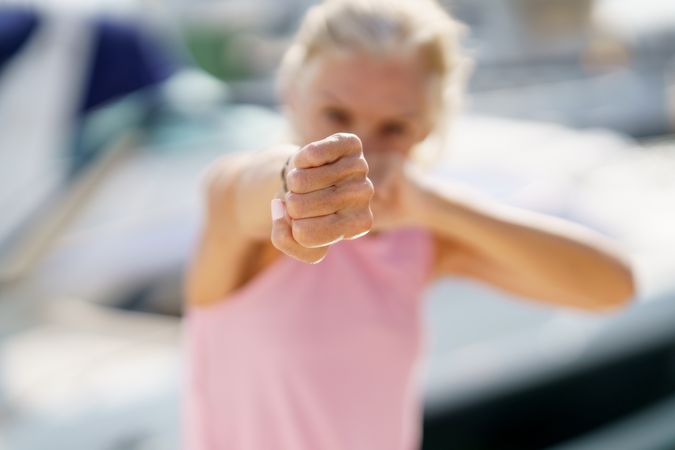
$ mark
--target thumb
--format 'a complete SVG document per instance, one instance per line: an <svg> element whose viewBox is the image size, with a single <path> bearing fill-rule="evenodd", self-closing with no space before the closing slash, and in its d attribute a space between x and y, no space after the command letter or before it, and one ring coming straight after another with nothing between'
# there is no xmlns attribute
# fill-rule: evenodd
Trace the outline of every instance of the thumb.
<svg viewBox="0 0 675 450"><path fill-rule="evenodd" d="M293 258L307 263L314 264L319 262L324 259L329 247L309 248L304 247L295 241L292 232L292 219L288 216L284 202L280 199L272 199L271 204L272 225L271 240L272 244L280 251Z"/></svg>

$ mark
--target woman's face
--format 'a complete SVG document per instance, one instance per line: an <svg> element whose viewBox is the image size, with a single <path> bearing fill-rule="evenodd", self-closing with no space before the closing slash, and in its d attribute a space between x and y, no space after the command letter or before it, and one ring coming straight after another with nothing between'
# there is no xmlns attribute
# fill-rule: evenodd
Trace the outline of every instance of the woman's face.
<svg viewBox="0 0 675 450"><path fill-rule="evenodd" d="M433 126L433 100L430 94L430 78L417 55L386 58L378 58L361 54L349 55L324 54L313 59L303 71L287 99L294 126L303 144L318 140L337 132L348 132L356 134L362 141L366 159L377 160L391 156L408 156L413 146L426 138Z"/></svg>

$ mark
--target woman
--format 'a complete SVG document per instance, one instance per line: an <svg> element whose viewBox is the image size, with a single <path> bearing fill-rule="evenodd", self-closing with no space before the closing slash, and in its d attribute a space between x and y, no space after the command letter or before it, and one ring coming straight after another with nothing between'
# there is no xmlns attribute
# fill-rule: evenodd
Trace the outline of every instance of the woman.
<svg viewBox="0 0 675 450"><path fill-rule="evenodd" d="M207 180L206 217L202 238L187 279L187 324L190 372L186 404L186 444L189 449L345 449L390 450L415 448L419 440L420 409L415 372L421 353L421 292L432 279L449 274L470 277L524 297L590 310L607 310L624 305L633 294L632 270L605 240L580 226L475 199L450 185L438 185L425 180L411 162L425 144L438 137L456 95L462 64L456 48L457 26L435 2L395 0L329 0L311 9L281 66L281 93L297 141L264 152L224 158L212 167Z"/></svg>

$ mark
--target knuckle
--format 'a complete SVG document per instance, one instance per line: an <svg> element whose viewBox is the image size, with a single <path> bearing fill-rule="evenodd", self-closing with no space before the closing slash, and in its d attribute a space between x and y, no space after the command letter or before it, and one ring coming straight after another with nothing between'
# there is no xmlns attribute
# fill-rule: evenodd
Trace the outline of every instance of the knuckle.
<svg viewBox="0 0 675 450"><path fill-rule="evenodd" d="M303 194L297 194L292 192L286 193L285 201L287 212L290 217L295 218L302 216L305 210Z"/></svg>
<svg viewBox="0 0 675 450"><path fill-rule="evenodd" d="M291 191L296 190L293 188L296 188L298 183L298 177L297 173L298 169L293 169L285 172L285 177L286 187Z"/></svg>
<svg viewBox="0 0 675 450"><path fill-rule="evenodd" d="M356 216L355 225L358 232L362 232L367 231L371 229L374 221L372 212L369 207L366 210Z"/></svg>
<svg viewBox="0 0 675 450"><path fill-rule="evenodd" d="M338 173L338 177L343 178L358 179L366 177L368 173L369 168L365 158L361 157L350 157L345 159L343 163L339 166Z"/></svg>
<svg viewBox="0 0 675 450"><path fill-rule="evenodd" d="M375 192L373 183L372 182L369 178L365 178L362 185L363 187L364 192L368 198L370 200L373 196Z"/></svg>
<svg viewBox="0 0 675 450"><path fill-rule="evenodd" d="M296 155L296 158L300 157L307 164L311 166L315 166L319 164L320 160L320 156L322 152L322 146L321 142L311 142L303 147Z"/></svg>
<svg viewBox="0 0 675 450"><path fill-rule="evenodd" d="M278 227L273 227L271 235L271 241L275 248L280 249L278 250L284 251L284 249L288 248L288 237L286 233Z"/></svg>
<svg viewBox="0 0 675 450"><path fill-rule="evenodd" d="M366 160L363 156L359 156L361 157L357 158L356 163L355 172L363 174L365 177L369 172L369 166Z"/></svg>
<svg viewBox="0 0 675 450"><path fill-rule="evenodd" d="M314 244L314 238L313 234L310 229L306 226L304 221L294 221L292 227L292 233L293 237L297 243L305 247L310 246Z"/></svg>
<svg viewBox="0 0 675 450"><path fill-rule="evenodd" d="M286 174L286 183L289 190L295 192L305 192L307 185L307 178L305 173L300 169L293 169Z"/></svg>
<svg viewBox="0 0 675 450"><path fill-rule="evenodd" d="M369 202L374 194L374 188L372 182L367 178L361 180L356 180L349 183L344 189L347 195L357 202Z"/></svg>
<svg viewBox="0 0 675 450"><path fill-rule="evenodd" d="M369 208L365 208L361 211L353 211L349 216L345 217L345 234L350 240L364 235L372 228L374 222L372 213Z"/></svg>
<svg viewBox="0 0 675 450"><path fill-rule="evenodd" d="M306 149L306 155L309 162L313 165L318 165L321 161L322 147L320 143L313 143L308 145Z"/></svg>
<svg viewBox="0 0 675 450"><path fill-rule="evenodd" d="M342 144L351 148L361 148L362 144L360 138L356 135L352 133L341 132L333 135L332 138L336 140L338 143Z"/></svg>

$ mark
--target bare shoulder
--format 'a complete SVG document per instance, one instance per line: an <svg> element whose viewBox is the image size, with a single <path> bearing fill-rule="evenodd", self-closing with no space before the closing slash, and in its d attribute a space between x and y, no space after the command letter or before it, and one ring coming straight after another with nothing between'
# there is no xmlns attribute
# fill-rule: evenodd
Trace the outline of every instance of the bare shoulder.
<svg viewBox="0 0 675 450"><path fill-rule="evenodd" d="M202 183L203 212L201 232L186 274L185 285L185 299L188 307L203 307L212 305L222 301L238 286L246 256L251 254L253 243L246 240L239 230L234 213L234 199L236 183L247 156L243 154L233 154L222 157L210 165L203 178Z"/></svg>
<svg viewBox="0 0 675 450"><path fill-rule="evenodd" d="M228 208L225 200L230 196L242 169L246 164L250 157L249 153L233 153L221 157L210 165L203 176L202 183L202 188L207 212L211 213L226 212Z"/></svg>

